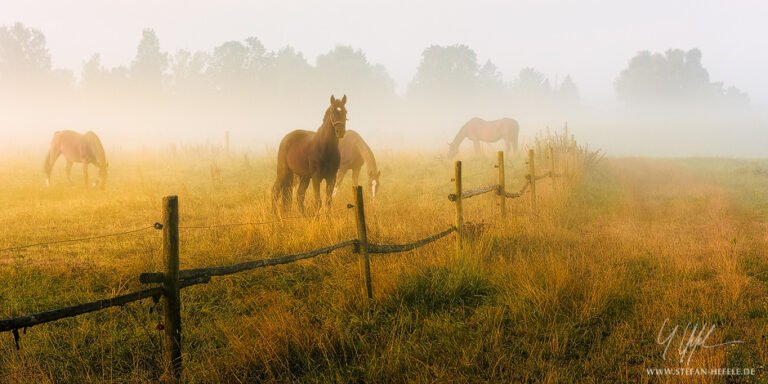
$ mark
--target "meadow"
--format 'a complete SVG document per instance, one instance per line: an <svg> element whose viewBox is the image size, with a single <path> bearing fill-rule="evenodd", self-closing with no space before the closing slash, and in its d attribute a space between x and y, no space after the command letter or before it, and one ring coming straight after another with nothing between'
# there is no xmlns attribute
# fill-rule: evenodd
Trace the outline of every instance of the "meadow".
<svg viewBox="0 0 768 384"><path fill-rule="evenodd" d="M765 256L768 206L768 160L607 158L566 179L538 183L538 214L532 214L528 196L507 201L508 217L500 218L495 194L483 195L464 201L465 220L471 224L465 249L457 256L453 235L411 252L371 256L375 302L366 307L358 256L347 249L305 261L223 277L182 291L184 381L192 383L239 382L669 382L766 382L768 354L768 260ZM242 226L181 229L181 269L220 265L314 249L356 237L354 211L344 208L352 199L350 178L335 199L332 214L274 222L269 196L275 173L275 155L183 149L108 153L111 171L106 190L84 189L78 166L73 171L75 187L66 182L62 161L55 168L51 187L45 189L40 154L22 154L0 158L0 248L142 228L160 220L162 196L179 195L181 227L267 222ZM34 327L21 334L19 351L10 333L0 335L0 383L157 382L163 370L159 306L145 301ZM162 270L160 231L146 230L134 234L80 243L49 245L0 254L0 317L8 318L139 290L138 273ZM382 188L376 201L366 200L368 236L375 243L405 243L441 231L454 224L454 208L446 196L453 191L453 166L430 153L378 151ZM670 324L704 323L717 325L707 344L743 340L740 344L697 350L686 366L672 345L665 359L656 335L667 317ZM682 366L755 368L756 374L747 378L652 376L645 369ZM495 156L464 156L464 188L496 183ZM522 153L507 158L507 191L521 187L526 163Z"/></svg>

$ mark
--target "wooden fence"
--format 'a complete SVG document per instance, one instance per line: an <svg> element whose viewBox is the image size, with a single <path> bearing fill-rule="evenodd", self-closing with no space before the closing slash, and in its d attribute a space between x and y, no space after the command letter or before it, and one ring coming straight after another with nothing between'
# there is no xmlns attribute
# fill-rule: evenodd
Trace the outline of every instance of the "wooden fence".
<svg viewBox="0 0 768 384"><path fill-rule="evenodd" d="M464 240L463 200L495 191L498 196L501 216L506 217L506 199L521 197L529 189L532 213L536 214L536 182L546 177L553 178L561 175L555 173L554 152L551 147L547 150L549 170L540 175L536 175L534 149L528 151L528 172L525 177L526 182L518 192L510 193L505 190L504 152L498 151L498 184L464 190L462 183L462 161L456 161L454 180L455 192L447 196L454 203L456 212L456 224L446 230L408 244L382 245L368 242L362 186L353 186L355 204L347 206L356 209L357 238L310 251L267 259L254 260L225 266L179 270L179 204L177 196L168 196L163 199L162 222L149 227L163 230L163 246L164 272L141 273L138 280L144 284L161 284L154 287L111 298L53 310L32 315L0 320L0 332L12 331L18 349L19 330L69 317L80 315L153 297L156 302L163 297L165 344L164 355L165 367L171 378L180 379L182 368L181 350L182 346L181 306L180 289L208 282L215 276L223 276L254 269L290 263L328 253L347 247L353 247L353 252L359 253L366 300L370 302L374 298L369 258L369 254L377 254L403 252L421 247L456 232L456 251L461 252ZM13 250L39 245L33 244L6 249ZM134 233L148 228L143 228L114 235ZM87 240L104 237L97 236L80 240Z"/></svg>

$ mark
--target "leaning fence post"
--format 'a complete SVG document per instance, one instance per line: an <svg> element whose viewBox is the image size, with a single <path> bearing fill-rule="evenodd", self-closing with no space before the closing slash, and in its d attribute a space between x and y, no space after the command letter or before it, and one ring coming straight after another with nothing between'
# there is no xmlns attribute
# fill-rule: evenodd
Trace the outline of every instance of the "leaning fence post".
<svg viewBox="0 0 768 384"><path fill-rule="evenodd" d="M163 200L163 239L164 273L163 291L165 299L163 305L163 310L165 322L165 354L166 368L171 377L177 381L180 377L182 368L181 343L180 301L179 282L179 240L178 217L178 196L166 196Z"/></svg>
<svg viewBox="0 0 768 384"><path fill-rule="evenodd" d="M358 185L359 186L353 186L353 193L355 197L355 204L357 212L356 216L358 239L359 249L364 276L367 295L367 299L369 302L373 300L373 295L371 279L370 263L368 253L367 233L366 229L364 207L362 187Z"/></svg>
<svg viewBox="0 0 768 384"><path fill-rule="evenodd" d="M506 213L505 180L504 155L504 151L498 151L498 164L499 174L498 181L499 185L498 192L500 201L499 201L502 219L506 217Z"/></svg>
<svg viewBox="0 0 768 384"><path fill-rule="evenodd" d="M463 227L462 204L462 165L461 161L455 161L455 174L454 178L455 182L455 196L456 217L457 239L457 257L460 255L462 247L463 235Z"/></svg>
<svg viewBox="0 0 768 384"><path fill-rule="evenodd" d="M531 204L532 210L535 215L536 211L536 179L534 161L534 150L529 148L529 162L528 160L529 168L529 176L528 174L530 184L531 196Z"/></svg>

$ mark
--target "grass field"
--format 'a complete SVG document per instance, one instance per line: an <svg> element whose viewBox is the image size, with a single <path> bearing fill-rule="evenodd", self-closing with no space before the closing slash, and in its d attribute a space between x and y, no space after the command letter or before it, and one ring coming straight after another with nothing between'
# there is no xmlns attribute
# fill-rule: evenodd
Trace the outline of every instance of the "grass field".
<svg viewBox="0 0 768 384"><path fill-rule="evenodd" d="M191 383L278 381L327 382L701 382L733 382L736 378L649 376L645 369L687 366L693 368L754 368L756 374L743 381L766 382L768 354L768 259L765 255L768 209L768 160L607 158L570 184L539 183L539 215L531 215L528 197L508 201L508 219L500 219L495 194L465 200L466 220L475 224L463 256L456 257L453 235L412 252L372 256L375 305L366 311L357 256L347 250L288 265L223 277L182 291L184 378ZM0 160L0 247L138 229L159 221L163 195L179 194L181 226L271 221L269 191L274 178L274 156L189 154L183 151L110 154L110 180L105 191L71 187L65 180L62 163L55 168L52 187L43 188L42 156L22 155ZM146 301L34 327L22 335L18 352L10 334L0 335L0 382L156 382L162 371L162 333L154 329L161 317ZM138 273L161 270L161 234L148 229L140 233L89 242L36 247L0 255L0 317L8 318L139 290ZM379 153L383 187L377 201L367 203L368 234L373 243L405 243L445 229L454 223L454 210L446 195L452 192L452 166L427 155L404 152ZM211 229L189 229L181 231L181 269L212 266L318 248L355 237L354 214L343 206L352 199L349 178L329 217L287 220L280 223ZM664 358L656 336L666 317L670 325L705 322L716 326L706 345L741 339L745 343L695 351L688 365L678 363L677 338ZM496 182L493 157L465 160L465 188ZM516 191L522 183L524 159L517 155L507 161L507 189Z"/></svg>

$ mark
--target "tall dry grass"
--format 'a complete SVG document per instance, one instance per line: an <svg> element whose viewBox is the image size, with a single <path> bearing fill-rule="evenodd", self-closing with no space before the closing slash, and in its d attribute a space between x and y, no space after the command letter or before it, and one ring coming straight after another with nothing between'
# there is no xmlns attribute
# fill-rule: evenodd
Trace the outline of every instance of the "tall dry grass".
<svg viewBox="0 0 768 384"><path fill-rule="evenodd" d="M743 345L697 352L691 366L762 366L766 360L766 285L765 238L747 208L734 202L726 191L677 162L645 159L606 159L572 179L538 182L538 215L531 214L528 196L508 201L508 220L500 220L495 194L465 200L466 219L473 227L462 255L456 255L452 236L412 252L372 257L375 304L367 310L357 256L347 250L301 262L224 277L182 291L184 378L189 382L301 381L306 382L656 382L643 369L676 365L662 359L655 337L663 320L716 322L715 341L743 339ZM58 165L53 187L44 189L35 156L4 159L0 165L0 204L0 247L141 227L159 220L162 195L179 194L182 226L271 221L269 194L275 166L273 157L238 154L228 156L196 150L111 154L112 174L106 192L68 186ZM31 328L21 338L21 350L15 352L11 335L0 339L0 382L154 382L160 379L162 338L155 327L161 317L151 300ZM0 256L0 317L17 316L139 289L138 273L161 270L159 232L150 232L94 242L33 248ZM383 187L377 201L365 201L369 237L376 243L403 243L435 233L453 224L453 208L446 195L452 191L452 167L424 154L389 151L379 156ZM348 184L335 199L335 214L262 225L181 231L181 268L219 265L316 248L355 237L354 217L342 207L352 199ZM495 159L480 156L464 159L466 188L496 183ZM507 158L507 190L522 186L526 160L520 155Z"/></svg>

